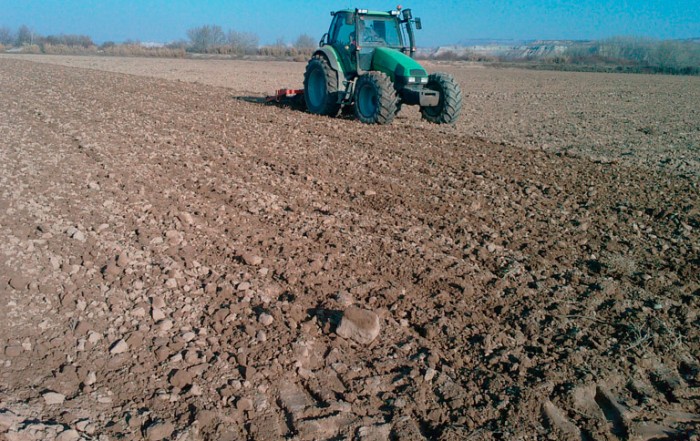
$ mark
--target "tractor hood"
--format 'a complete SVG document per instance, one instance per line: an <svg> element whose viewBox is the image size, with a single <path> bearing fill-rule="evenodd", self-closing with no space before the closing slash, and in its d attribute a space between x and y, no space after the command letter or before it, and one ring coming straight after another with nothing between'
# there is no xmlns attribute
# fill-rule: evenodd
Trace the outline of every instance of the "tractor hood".
<svg viewBox="0 0 700 441"><path fill-rule="evenodd" d="M427 77L427 72L419 63L409 56L395 49L382 47L375 48L372 60L372 69L386 73L394 82L398 82L406 81L407 78L412 77L418 78Z"/></svg>

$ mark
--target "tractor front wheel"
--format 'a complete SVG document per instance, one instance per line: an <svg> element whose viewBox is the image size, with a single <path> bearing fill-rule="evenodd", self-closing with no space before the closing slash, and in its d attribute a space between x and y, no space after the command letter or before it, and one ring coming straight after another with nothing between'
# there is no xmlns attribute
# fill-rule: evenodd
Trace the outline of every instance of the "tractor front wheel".
<svg viewBox="0 0 700 441"><path fill-rule="evenodd" d="M382 72L373 71L361 75L357 80L355 86L355 115L361 122L371 124L388 124L392 122L396 114L398 98L390 78Z"/></svg>
<svg viewBox="0 0 700 441"><path fill-rule="evenodd" d="M336 73L332 70L327 60L321 56L315 56L308 62L304 77L304 97L307 109L312 113L320 115L337 116L341 107L338 101L338 81Z"/></svg>
<svg viewBox="0 0 700 441"><path fill-rule="evenodd" d="M433 123L442 124L450 124L455 123L461 113L462 103L462 93L460 88L451 75L444 73L435 73L430 75L426 87L440 93L439 105L432 107L425 106L420 108L423 119Z"/></svg>

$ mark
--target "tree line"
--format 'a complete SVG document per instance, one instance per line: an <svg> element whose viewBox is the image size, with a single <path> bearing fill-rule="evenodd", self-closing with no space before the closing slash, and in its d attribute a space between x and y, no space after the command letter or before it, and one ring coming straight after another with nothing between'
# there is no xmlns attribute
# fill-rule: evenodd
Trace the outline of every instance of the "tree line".
<svg viewBox="0 0 700 441"><path fill-rule="evenodd" d="M85 47L96 46L90 36L67 34L43 36L35 32L26 25L22 25L16 31L12 31L9 27L5 26L0 27L0 44L7 47L21 47L29 45L52 44L56 45L61 44L69 46L76 46Z"/></svg>
<svg viewBox="0 0 700 441"><path fill-rule="evenodd" d="M630 37L613 37L583 45L573 46L567 49L563 55L565 63L586 65L587 64L617 65L622 68L646 70L658 73L700 75L700 41L694 40L656 40L648 38Z"/></svg>
<svg viewBox="0 0 700 441"><path fill-rule="evenodd" d="M302 54L310 54L317 46L317 41L312 37L306 34L301 34L291 44L287 44L283 38L278 38L273 44L260 46L258 34L247 32L242 32L231 29L226 32L218 25L205 25L188 29L187 34L188 39L186 48L189 52L200 53L232 54L241 55L258 55L291 56Z"/></svg>
<svg viewBox="0 0 700 441"><path fill-rule="evenodd" d="M317 46L317 40L306 34L302 34L289 44L280 36L273 44L261 45L257 34L250 32L242 32L231 29L224 31L220 25L205 25L191 28L186 31L187 38L162 45L148 45L130 40L120 43L108 41L98 45L87 35L64 34L43 36L34 31L26 25L22 25L15 31L6 26L0 27L0 50L13 47L22 49L23 52L42 53L105 53L109 55L152 55L157 52L164 56L183 56L188 53L244 55L284 56L291 57L309 55Z"/></svg>

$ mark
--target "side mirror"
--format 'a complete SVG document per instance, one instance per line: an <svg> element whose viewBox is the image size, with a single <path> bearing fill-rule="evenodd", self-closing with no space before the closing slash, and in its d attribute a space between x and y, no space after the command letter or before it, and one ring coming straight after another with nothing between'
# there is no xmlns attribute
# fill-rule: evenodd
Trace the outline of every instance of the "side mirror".
<svg viewBox="0 0 700 441"><path fill-rule="evenodd" d="M417 18L413 21L415 22L415 26L417 30L421 30L422 28L422 23L420 18Z"/></svg>
<svg viewBox="0 0 700 441"><path fill-rule="evenodd" d="M411 9L406 9L402 11L403 19L407 21L413 19Z"/></svg>

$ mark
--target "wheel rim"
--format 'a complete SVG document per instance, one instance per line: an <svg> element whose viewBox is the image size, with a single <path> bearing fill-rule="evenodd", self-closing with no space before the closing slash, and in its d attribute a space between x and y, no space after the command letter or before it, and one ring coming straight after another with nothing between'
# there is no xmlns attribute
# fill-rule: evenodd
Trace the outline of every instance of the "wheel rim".
<svg viewBox="0 0 700 441"><path fill-rule="evenodd" d="M375 115L377 111L378 105L378 97L376 92L374 88L370 85L363 85L360 89L358 95L356 104L361 115L365 117L371 117Z"/></svg>
<svg viewBox="0 0 700 441"><path fill-rule="evenodd" d="M319 69L314 69L310 74L308 84L308 91L306 91L311 105L316 106L320 106L323 102L326 92L325 76L323 72Z"/></svg>

